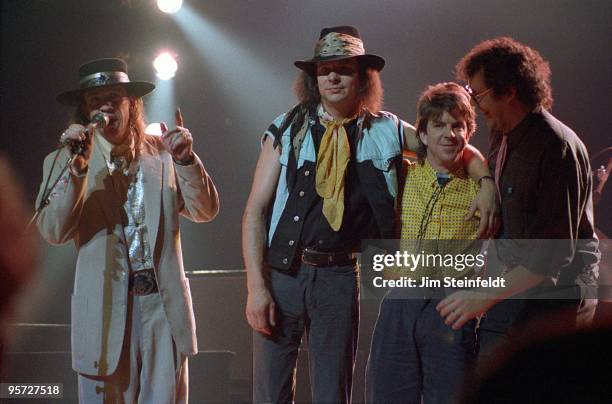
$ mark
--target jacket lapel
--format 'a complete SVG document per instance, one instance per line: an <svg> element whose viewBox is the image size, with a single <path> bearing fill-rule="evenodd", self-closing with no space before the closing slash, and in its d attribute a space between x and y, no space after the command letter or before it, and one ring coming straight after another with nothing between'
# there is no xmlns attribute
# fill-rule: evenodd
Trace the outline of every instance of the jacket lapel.
<svg viewBox="0 0 612 404"><path fill-rule="evenodd" d="M150 155L143 151L143 153L140 157L140 163L143 176L143 184L145 211L145 220L152 254L154 253L160 219L161 209L163 177L163 162L159 157Z"/></svg>
<svg viewBox="0 0 612 404"><path fill-rule="evenodd" d="M122 226L120 206L117 206L116 192L113 185L102 151L101 147L98 143L96 135L89 165L88 175L87 196L88 198L95 195L97 200L97 204L106 218L105 223L112 225L109 230L114 232L117 225ZM118 232L117 236L124 240L123 232Z"/></svg>

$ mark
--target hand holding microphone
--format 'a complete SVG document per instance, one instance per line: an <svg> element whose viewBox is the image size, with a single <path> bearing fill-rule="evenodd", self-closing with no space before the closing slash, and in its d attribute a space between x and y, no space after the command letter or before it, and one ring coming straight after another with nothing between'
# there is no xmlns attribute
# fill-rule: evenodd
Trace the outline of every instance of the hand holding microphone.
<svg viewBox="0 0 612 404"><path fill-rule="evenodd" d="M93 111L91 115L91 122L86 126L78 124L71 124L62 134L60 138L60 145L69 148L72 154L77 155L72 164L72 169L78 174L82 173L86 170L91 154L93 139L93 133L96 128L103 128L107 126L109 121L109 116L100 111Z"/></svg>
<svg viewBox="0 0 612 404"><path fill-rule="evenodd" d="M90 137L93 132L96 128L105 128L109 122L109 117L102 112L98 112L93 115L91 122L86 126L77 124L73 124L60 136L60 144L63 146L71 146L71 151L75 154L82 154L83 149L86 144L87 137Z"/></svg>

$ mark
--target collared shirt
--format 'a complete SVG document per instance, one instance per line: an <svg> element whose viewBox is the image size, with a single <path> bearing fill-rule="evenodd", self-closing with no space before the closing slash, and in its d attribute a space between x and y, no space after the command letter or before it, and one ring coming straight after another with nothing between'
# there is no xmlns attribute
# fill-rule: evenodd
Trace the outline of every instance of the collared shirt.
<svg viewBox="0 0 612 404"><path fill-rule="evenodd" d="M126 220L123 224L131 270L135 271L153 268L153 262L149 237L145 220L146 214L144 200L143 174L138 160L134 158L135 154L133 138L129 146L125 145L119 153L114 153L115 147L100 134L96 134L96 144L103 156L113 181L113 185L118 198L124 201L122 205Z"/></svg>
<svg viewBox="0 0 612 404"><path fill-rule="evenodd" d="M464 220L472 201L478 192L478 185L467 175L462 167L455 174L449 174L450 180L443 188L440 197L435 204L428 224L423 235L422 239L449 239L462 240L475 239L480 219L476 218L468 221ZM425 210L436 190L440 188L437 180L436 171L425 158L423 165L418 163L413 165L408 169L401 207L401 239L417 239Z"/></svg>
<svg viewBox="0 0 612 404"><path fill-rule="evenodd" d="M438 182L436 171L426 158L423 164L413 164L408 169L401 205L401 249L413 254L425 253L430 254L454 255L461 254L478 254L479 244L475 242L480 218L476 217L466 221L465 217L473 200L478 192L478 185L460 168L457 172L448 174L450 179L443 187ZM433 267L421 267L408 274L415 279L425 276L440 278L446 276L458 278L474 275L474 266L458 271L455 267L435 266ZM443 242L438 240L452 240L452 242Z"/></svg>
<svg viewBox="0 0 612 404"><path fill-rule="evenodd" d="M592 181L590 165L585 146L574 132L544 109L536 109L530 113L512 130L508 133L507 154L500 180L502 227L497 238L512 240L496 242L498 253L508 267L522 265L532 272L544 275L554 280L565 272L566 280L573 283L578 274L596 264L599 258L596 238L594 234L592 196ZM570 271L561 271L568 267Z"/></svg>

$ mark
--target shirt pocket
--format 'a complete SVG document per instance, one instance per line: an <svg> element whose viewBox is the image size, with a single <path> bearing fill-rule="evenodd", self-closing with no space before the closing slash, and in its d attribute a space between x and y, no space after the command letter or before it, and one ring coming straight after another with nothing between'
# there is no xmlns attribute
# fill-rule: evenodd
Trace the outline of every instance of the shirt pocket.
<svg viewBox="0 0 612 404"><path fill-rule="evenodd" d="M515 155L507 164L504 171L506 174L503 179L500 191L502 199L502 214L504 221L504 231L508 237L515 238L523 238L526 225L529 221L530 212L535 211L535 206L530 201L538 192L533 170L534 164L524 159L519 155Z"/></svg>
<svg viewBox="0 0 612 404"><path fill-rule="evenodd" d="M310 130L306 134L300 147L299 156L297 162L297 170L301 169L305 161L316 162L316 153L313 139ZM294 153L293 145L291 144L290 131L288 130L281 136L281 153L279 159L280 165L287 167L290 153Z"/></svg>
<svg viewBox="0 0 612 404"><path fill-rule="evenodd" d="M378 156L376 155L371 158L372 165L383 174L387 187L388 192L393 198L397 198L398 180L396 166L395 162L396 156Z"/></svg>
<svg viewBox="0 0 612 404"><path fill-rule="evenodd" d="M374 156L371 160L374 167L382 171L387 172L393 167L394 167L395 156L387 157L378 156Z"/></svg>
<svg viewBox="0 0 612 404"><path fill-rule="evenodd" d="M279 161L281 165L286 167L288 165L289 153L291 150L289 136L287 135L283 135L281 141L281 155L280 153Z"/></svg>

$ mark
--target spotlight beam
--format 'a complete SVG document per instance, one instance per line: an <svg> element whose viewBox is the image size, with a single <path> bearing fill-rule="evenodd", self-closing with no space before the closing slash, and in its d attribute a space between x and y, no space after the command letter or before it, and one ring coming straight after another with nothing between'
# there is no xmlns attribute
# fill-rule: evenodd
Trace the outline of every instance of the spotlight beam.
<svg viewBox="0 0 612 404"><path fill-rule="evenodd" d="M251 117L255 116L263 121L269 120L269 113L260 107L262 99L267 99L273 102L291 103L291 93L288 88L290 84L285 81L281 80L283 73L276 72L274 67L266 65L255 55L239 43L232 39L186 4L185 4L180 13L172 16L204 63L213 70L219 81L227 84L223 89L224 95L229 97L228 103L235 109L248 112Z"/></svg>

